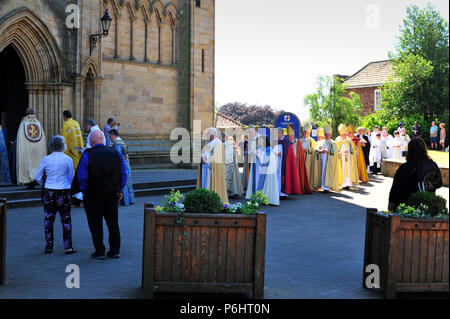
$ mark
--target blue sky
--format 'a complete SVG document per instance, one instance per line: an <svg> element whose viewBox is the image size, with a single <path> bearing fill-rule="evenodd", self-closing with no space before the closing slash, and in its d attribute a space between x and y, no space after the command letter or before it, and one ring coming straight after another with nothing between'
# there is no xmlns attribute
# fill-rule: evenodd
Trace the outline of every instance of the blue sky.
<svg viewBox="0 0 450 319"><path fill-rule="evenodd" d="M304 96L315 91L318 76L337 74L351 75L369 62L388 59L388 51L393 51L400 26L406 16L406 8L410 5L414 4L422 8L429 2L449 21L449 5L447 1L437 0L431 1L409 0L317 0L313 1L291 0L216 0L216 80L215 94L216 106L235 101L251 104L271 105L275 109L282 109L295 113L303 120L309 116L308 110L303 105Z"/></svg>

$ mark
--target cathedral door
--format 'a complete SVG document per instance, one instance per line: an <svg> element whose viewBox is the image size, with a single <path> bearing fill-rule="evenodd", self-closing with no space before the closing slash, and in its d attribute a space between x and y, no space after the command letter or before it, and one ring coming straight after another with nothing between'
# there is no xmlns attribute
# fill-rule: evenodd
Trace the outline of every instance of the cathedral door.
<svg viewBox="0 0 450 319"><path fill-rule="evenodd" d="M7 147L9 148L10 142L16 140L17 132L21 119L25 114L25 110L28 105L28 94L25 85L25 73L23 65L19 56L14 48L9 44L0 54L0 123L2 127L6 128Z"/></svg>

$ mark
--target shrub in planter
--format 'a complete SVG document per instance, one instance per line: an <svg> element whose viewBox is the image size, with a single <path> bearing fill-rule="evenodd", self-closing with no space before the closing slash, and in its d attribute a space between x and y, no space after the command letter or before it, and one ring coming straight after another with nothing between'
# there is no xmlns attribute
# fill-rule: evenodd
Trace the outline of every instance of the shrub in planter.
<svg viewBox="0 0 450 319"><path fill-rule="evenodd" d="M432 217L439 218L448 217L449 212L446 205L446 201L443 197L439 196L434 193L430 192L416 192L410 196L406 204L414 208L419 212L422 212L425 216L423 217Z"/></svg>
<svg viewBox="0 0 450 319"><path fill-rule="evenodd" d="M407 203L401 203L394 212L379 212L375 209L367 209L364 269L369 265L378 265L380 270L380 285L385 291L385 296L389 298L395 297L396 292L437 292L448 291L448 276L449 272L448 255L449 248L448 243L449 228L448 223L448 212L445 199L433 193L419 192L410 196ZM363 273L363 286L366 287L367 271Z"/></svg>
<svg viewBox="0 0 450 319"><path fill-rule="evenodd" d="M196 189L186 194L183 202L186 213L202 213L219 214L223 212L223 205L221 200L218 194L212 191L204 189Z"/></svg>

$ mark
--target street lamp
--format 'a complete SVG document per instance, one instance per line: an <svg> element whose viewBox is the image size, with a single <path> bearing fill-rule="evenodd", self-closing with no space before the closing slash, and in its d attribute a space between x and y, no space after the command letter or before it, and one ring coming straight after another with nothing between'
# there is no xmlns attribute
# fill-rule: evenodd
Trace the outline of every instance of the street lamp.
<svg viewBox="0 0 450 319"><path fill-rule="evenodd" d="M104 14L105 15L101 18L102 26L102 32L103 33L90 35L90 55L92 55L92 52L95 47L97 42L103 37L108 36L110 27L111 25L112 19L109 14L108 10L107 8Z"/></svg>

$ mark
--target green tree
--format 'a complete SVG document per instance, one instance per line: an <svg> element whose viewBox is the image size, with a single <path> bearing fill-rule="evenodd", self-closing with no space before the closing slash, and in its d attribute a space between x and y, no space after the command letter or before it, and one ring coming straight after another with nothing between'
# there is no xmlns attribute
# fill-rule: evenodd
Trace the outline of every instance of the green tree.
<svg viewBox="0 0 450 319"><path fill-rule="evenodd" d="M320 76L318 80L318 87L315 93L307 95L304 100L304 104L309 107L310 115L313 120L322 123L328 123L332 127L334 135L338 135L337 130L340 123L357 125L361 114L362 106L359 95L353 92L347 94L345 90L347 87L342 81L331 76Z"/></svg>
<svg viewBox="0 0 450 319"><path fill-rule="evenodd" d="M431 62L418 55L411 54L396 62L393 67L393 74L391 74L386 84L382 89L383 105L393 113L401 116L412 113L421 114L427 108L424 104L423 98L427 83L432 78L434 68Z"/></svg>
<svg viewBox="0 0 450 319"><path fill-rule="evenodd" d="M397 39L396 52L390 53L394 66L394 73L383 90L382 94L385 107L392 111L394 115L401 117L415 113L422 115L427 123L438 118L444 119L449 117L449 96L448 92L449 60L449 34L448 23L432 5L428 4L423 10L414 5L407 8L407 16L400 28L400 34Z"/></svg>

